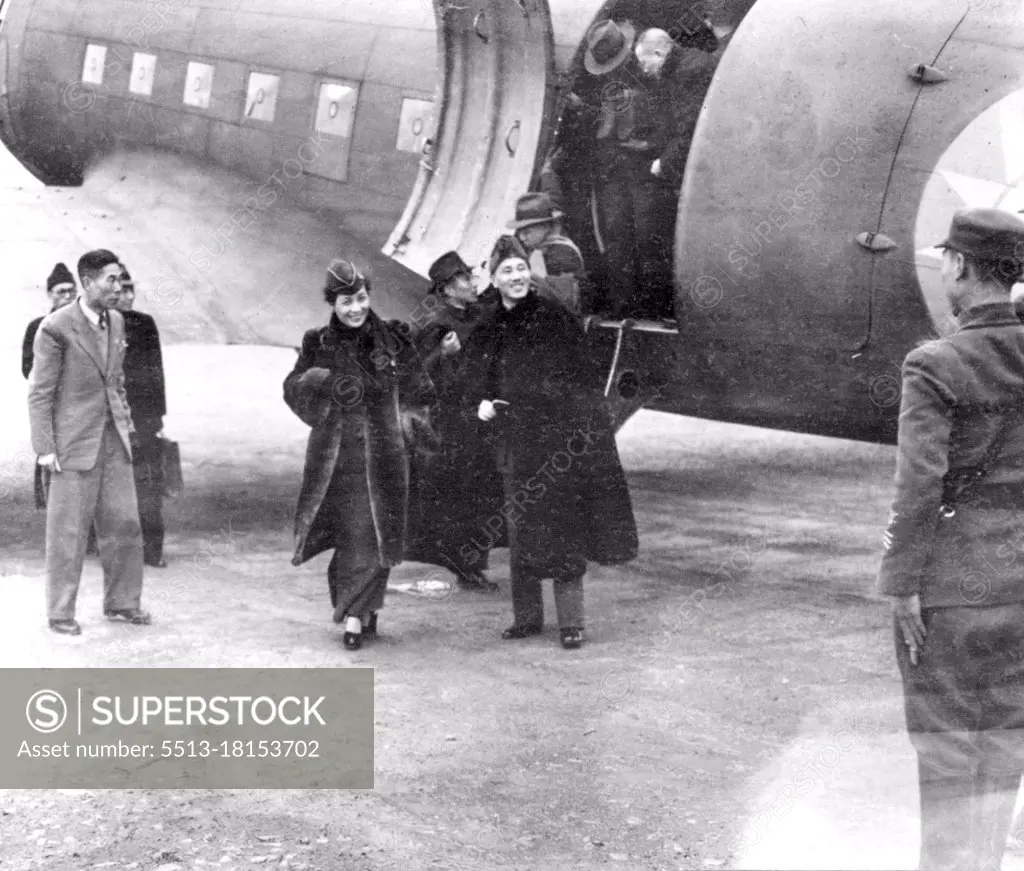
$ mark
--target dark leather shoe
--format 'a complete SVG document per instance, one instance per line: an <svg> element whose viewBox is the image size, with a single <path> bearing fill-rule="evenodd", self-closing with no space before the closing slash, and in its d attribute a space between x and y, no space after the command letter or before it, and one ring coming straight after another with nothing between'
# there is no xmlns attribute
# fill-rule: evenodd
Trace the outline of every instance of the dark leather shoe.
<svg viewBox="0 0 1024 871"><path fill-rule="evenodd" d="M582 645L584 638L584 633L582 628L574 627L567 627L560 630L561 645L566 649L574 649L578 648Z"/></svg>
<svg viewBox="0 0 1024 871"><path fill-rule="evenodd" d="M499 588L498 584L489 580L483 573L477 572L465 576L459 575L457 579L457 584L460 589L476 592L492 593L497 592Z"/></svg>
<svg viewBox="0 0 1024 871"><path fill-rule="evenodd" d="M343 633L343 645L345 649L355 651L361 649L363 637L361 633L346 632Z"/></svg>
<svg viewBox="0 0 1024 871"><path fill-rule="evenodd" d="M144 564L147 566L157 568L167 568L167 561L163 558L157 558L159 559L144 560Z"/></svg>
<svg viewBox="0 0 1024 871"><path fill-rule="evenodd" d="M377 612L373 612L368 620L363 627L363 635L368 639L375 639L377 636L377 621L378 616Z"/></svg>
<svg viewBox="0 0 1024 871"><path fill-rule="evenodd" d="M526 638L534 635L541 634L544 626L531 624L521 625L514 624L503 631L501 637L506 640L514 640Z"/></svg>
<svg viewBox="0 0 1024 871"><path fill-rule="evenodd" d="M113 609L104 611L106 617L112 621L121 621L126 622L132 625L151 625L151 615L146 611L139 609Z"/></svg>
<svg viewBox="0 0 1024 871"><path fill-rule="evenodd" d="M62 634L77 636L81 634L81 628L77 621L73 619L63 620L56 620L50 619L49 626L52 631Z"/></svg>

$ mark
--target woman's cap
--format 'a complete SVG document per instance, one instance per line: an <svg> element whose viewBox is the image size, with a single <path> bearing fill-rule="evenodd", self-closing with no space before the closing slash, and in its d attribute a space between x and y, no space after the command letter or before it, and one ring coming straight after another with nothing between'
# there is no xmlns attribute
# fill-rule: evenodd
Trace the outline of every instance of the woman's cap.
<svg viewBox="0 0 1024 871"><path fill-rule="evenodd" d="M350 295L355 293L366 286L365 278L352 262L341 258L334 258L327 268L327 277L326 292L343 295Z"/></svg>

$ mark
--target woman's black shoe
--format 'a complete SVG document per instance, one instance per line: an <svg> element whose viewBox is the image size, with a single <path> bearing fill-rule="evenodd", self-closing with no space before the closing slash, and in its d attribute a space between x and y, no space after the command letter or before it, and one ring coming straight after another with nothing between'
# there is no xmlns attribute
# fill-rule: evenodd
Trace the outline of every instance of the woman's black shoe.
<svg viewBox="0 0 1024 871"><path fill-rule="evenodd" d="M544 626L531 624L523 625L518 625L514 624L503 631L501 637L506 640L512 640L521 639L542 633Z"/></svg>
<svg viewBox="0 0 1024 871"><path fill-rule="evenodd" d="M575 649L580 647L584 639L583 629L575 627L567 627L560 630L561 643L564 649Z"/></svg>
<svg viewBox="0 0 1024 871"><path fill-rule="evenodd" d="M363 635L369 638L377 638L377 612L372 612L372 613L368 621L363 625Z"/></svg>
<svg viewBox="0 0 1024 871"><path fill-rule="evenodd" d="M354 651L361 649L363 637L361 633L353 633L345 631L343 635L343 644L345 649Z"/></svg>

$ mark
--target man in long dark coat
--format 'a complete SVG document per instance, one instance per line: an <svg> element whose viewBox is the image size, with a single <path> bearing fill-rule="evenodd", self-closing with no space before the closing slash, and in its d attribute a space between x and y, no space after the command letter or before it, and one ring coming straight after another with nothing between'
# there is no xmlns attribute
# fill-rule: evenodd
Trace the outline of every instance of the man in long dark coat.
<svg viewBox="0 0 1024 871"><path fill-rule="evenodd" d="M56 264L47 280L47 294L51 303L50 313L74 301L77 293L77 286L73 275L64 263L60 262ZM34 357L33 345L36 334L45 317L38 317L30 322L24 336L22 350L22 375L27 379L32 369ZM46 489L43 481L44 469L37 464L34 469L34 494L36 507L41 509L46 507Z"/></svg>
<svg viewBox="0 0 1024 871"><path fill-rule="evenodd" d="M516 238L503 235L493 249L489 270L501 300L501 309L475 332L466 350L467 385L462 404L495 432L497 448L494 464L502 473L505 499L498 512L486 519L464 545L465 552L491 545L504 520L508 525L514 621L502 637L517 640L543 631L542 579L553 578L562 646L576 649L583 641L583 580L588 560L608 565L629 561L637 555L637 531L626 481L618 456L613 426L602 401L599 371L590 356L582 327L563 306L539 296L532 287L526 253Z"/></svg>
<svg viewBox="0 0 1024 871"><path fill-rule="evenodd" d="M136 442L133 448L133 467L144 546L144 561L147 566L161 568L167 565L163 553L165 531L162 512L163 482L162 430L166 407L166 393L159 332L155 321L150 315L133 310L136 286L125 268L121 277L122 290L117 305L125 324L127 347L124 360L125 388L136 433Z"/></svg>
<svg viewBox="0 0 1024 871"><path fill-rule="evenodd" d="M995 209L970 209L957 212L944 247L942 274L958 333L918 346L904 360L894 505L887 531L878 586L892 601L897 660L903 681L908 733L917 753L920 794L921 869L999 869L1024 765L1024 537L1020 522L1024 492L1024 329L1016 317L1009 293L1024 261L1024 221Z"/></svg>
<svg viewBox="0 0 1024 871"><path fill-rule="evenodd" d="M489 446L481 434L479 421L464 414L460 400L460 374L464 347L477 327L495 312L493 300L478 300L469 266L453 250L439 257L429 268L430 288L424 315L414 324L416 347L439 397L432 421L440 439L440 450L433 458L418 457L411 470L409 540L406 549L407 559L442 566L454 572L461 589L492 593L499 588L482 573L488 561L488 548L464 554L459 550L472 530L500 505L501 483L493 467Z"/></svg>

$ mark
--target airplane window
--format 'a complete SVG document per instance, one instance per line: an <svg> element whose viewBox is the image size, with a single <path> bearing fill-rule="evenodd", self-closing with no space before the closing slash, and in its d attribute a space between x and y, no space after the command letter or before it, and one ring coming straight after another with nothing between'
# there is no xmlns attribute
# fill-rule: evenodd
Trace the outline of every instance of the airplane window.
<svg viewBox="0 0 1024 871"><path fill-rule="evenodd" d="M197 62L189 62L187 69L183 98L184 104L206 109L210 106L214 73L214 66Z"/></svg>
<svg viewBox="0 0 1024 871"><path fill-rule="evenodd" d="M316 119L316 130L329 135L347 138L351 137L354 115L358 97L358 85L335 82L325 82L320 85L318 107Z"/></svg>
<svg viewBox="0 0 1024 871"><path fill-rule="evenodd" d="M270 122L274 121L279 84L279 76L255 72L250 74L245 113L245 118Z"/></svg>
<svg viewBox="0 0 1024 871"><path fill-rule="evenodd" d="M82 82L97 85L102 85L107 47L103 45L87 44L82 76Z"/></svg>
<svg viewBox="0 0 1024 871"><path fill-rule="evenodd" d="M151 97L155 73L156 55L136 52L133 58L129 89L133 93Z"/></svg>
<svg viewBox="0 0 1024 871"><path fill-rule="evenodd" d="M396 150L417 153L422 153L428 139L433 133L433 117L434 105L432 101L418 99L404 98L402 105L396 146Z"/></svg>

